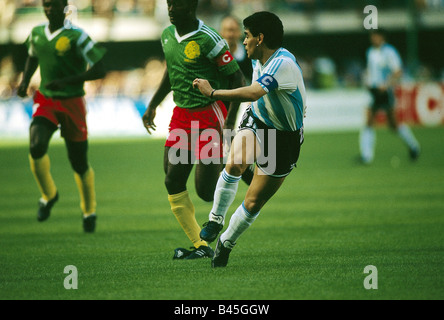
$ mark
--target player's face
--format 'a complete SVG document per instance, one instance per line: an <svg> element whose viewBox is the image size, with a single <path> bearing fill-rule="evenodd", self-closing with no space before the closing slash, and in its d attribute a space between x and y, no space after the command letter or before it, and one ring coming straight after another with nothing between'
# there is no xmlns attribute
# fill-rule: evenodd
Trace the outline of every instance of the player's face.
<svg viewBox="0 0 444 320"><path fill-rule="evenodd" d="M258 59L258 47L259 41L258 37L254 37L248 29L246 29L245 32L245 38L243 44L244 45L249 59Z"/></svg>
<svg viewBox="0 0 444 320"><path fill-rule="evenodd" d="M170 18L170 22L174 25L180 25L184 23L184 21L188 21L189 18L191 14L192 9L190 5L190 1L188 0L167 0L168 12Z"/></svg>
<svg viewBox="0 0 444 320"><path fill-rule="evenodd" d="M62 0L43 0L43 6L45 14L49 21L57 21L64 20L65 16L64 9L64 5Z"/></svg>
<svg viewBox="0 0 444 320"><path fill-rule="evenodd" d="M372 45L372 46L376 47L380 47L384 42L384 38L383 36L379 34L374 33L370 35L370 41Z"/></svg>
<svg viewBox="0 0 444 320"><path fill-rule="evenodd" d="M232 44L236 43L240 39L241 35L241 31L239 25L234 19L228 18L222 22L221 29L220 35L227 41L229 45Z"/></svg>

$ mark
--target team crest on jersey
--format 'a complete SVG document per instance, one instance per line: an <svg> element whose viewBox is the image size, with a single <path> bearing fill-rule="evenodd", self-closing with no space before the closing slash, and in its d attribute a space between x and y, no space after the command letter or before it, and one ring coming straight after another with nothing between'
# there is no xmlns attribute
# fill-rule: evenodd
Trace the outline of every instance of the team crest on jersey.
<svg viewBox="0 0 444 320"><path fill-rule="evenodd" d="M57 50L57 54L60 56L62 56L68 51L71 49L71 45L70 41L68 37L62 36L64 37L60 37L56 43L55 49Z"/></svg>
<svg viewBox="0 0 444 320"><path fill-rule="evenodd" d="M192 41L187 44L187 45L184 52L187 58L185 61L188 62L196 63L195 59L197 59L201 54L200 47L196 41Z"/></svg>

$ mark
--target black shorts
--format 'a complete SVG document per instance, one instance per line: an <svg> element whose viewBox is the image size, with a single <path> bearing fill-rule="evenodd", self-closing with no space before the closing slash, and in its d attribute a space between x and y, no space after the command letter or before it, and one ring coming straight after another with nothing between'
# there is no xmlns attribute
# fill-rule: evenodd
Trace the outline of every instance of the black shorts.
<svg viewBox="0 0 444 320"><path fill-rule="evenodd" d="M394 107L394 94L392 90L380 91L379 89L375 88L370 88L370 93L372 97L372 101L371 109L374 111L380 110L380 109L384 110L388 110Z"/></svg>
<svg viewBox="0 0 444 320"><path fill-rule="evenodd" d="M304 140L303 128L297 131L282 131L269 127L254 116L251 108L248 108L243 117L238 131L245 130L249 130L253 131L261 148L261 153L255 163L266 175L274 177L284 177L290 174L297 162L300 154L300 150Z"/></svg>

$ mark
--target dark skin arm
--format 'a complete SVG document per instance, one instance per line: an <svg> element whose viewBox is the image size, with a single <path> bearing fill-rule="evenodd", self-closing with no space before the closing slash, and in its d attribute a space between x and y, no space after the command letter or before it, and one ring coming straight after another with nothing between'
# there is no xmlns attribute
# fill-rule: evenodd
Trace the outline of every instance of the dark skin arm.
<svg viewBox="0 0 444 320"><path fill-rule="evenodd" d="M167 69L160 85L149 104L142 118L144 126L149 134L151 134L151 130L155 131L156 127L154 123L154 119L156 115L156 109L165 98L171 91L171 85ZM231 102L230 105L224 127L230 129L234 129L237 114L240 104L239 102ZM245 78L241 70L238 71L229 76L229 88L236 88L245 85Z"/></svg>
<svg viewBox="0 0 444 320"><path fill-rule="evenodd" d="M45 88L52 90L59 90L63 89L66 85L82 83L103 78L106 74L106 70L104 64L102 60L100 60L84 73L77 75L70 76L65 78L57 79L47 84ZM34 57L28 56L25 67L22 80L17 91L17 95L22 98L27 96L27 91L30 81L38 66L38 58Z"/></svg>
<svg viewBox="0 0 444 320"><path fill-rule="evenodd" d="M159 87L153 96L142 118L143 124L149 134L151 134L151 130L156 131L156 126L154 123L154 119L156 115L156 109L165 98L171 91L171 86L168 71L166 70L164 74L163 78Z"/></svg>
<svg viewBox="0 0 444 320"><path fill-rule="evenodd" d="M54 80L46 85L46 88L50 90L59 90L63 89L66 85L70 85L83 83L87 81L91 81L99 79L104 78L106 74L106 70L104 64L102 60L101 60L96 63L84 73L63 78Z"/></svg>
<svg viewBox="0 0 444 320"><path fill-rule="evenodd" d="M224 128L233 130L235 125L236 119L240 104L240 102L236 101L232 101L229 106L227 117L224 124ZM229 76L229 89L233 89L243 87L246 85L246 81L243 73L240 69L237 71Z"/></svg>
<svg viewBox="0 0 444 320"><path fill-rule="evenodd" d="M18 88L17 93L18 96L23 98L27 96L27 90L31 79L38 67L38 58L34 57L28 56L26 62L22 80Z"/></svg>

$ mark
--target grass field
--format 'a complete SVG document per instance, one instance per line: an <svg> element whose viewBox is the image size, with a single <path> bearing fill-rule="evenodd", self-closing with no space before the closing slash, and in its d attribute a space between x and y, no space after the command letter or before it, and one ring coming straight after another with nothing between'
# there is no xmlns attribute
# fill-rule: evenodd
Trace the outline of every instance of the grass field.
<svg viewBox="0 0 444 320"><path fill-rule="evenodd" d="M105 141L90 139L90 161L95 170L98 207L98 223L96 234L83 234L78 194L63 144L53 143L50 148L53 175L61 196L49 220L43 223L36 222L38 191L28 167L28 152L26 143L0 145L0 299L59 299L238 300L357 299L444 299L444 127L413 129L424 149L420 159L413 164L408 158L406 150L398 138L385 129L379 129L376 159L372 167L357 164L358 133L307 134L298 167L288 178L280 191L267 205L256 222L240 239L226 268L213 270L208 259L196 261L172 261L173 248L191 246L169 209L162 171L163 141L144 139ZM198 200L191 179L189 186L199 223L205 222L211 205ZM71 264L78 268L78 290L65 290L64 285L64 267ZM378 290L364 289L364 267L374 265L378 272ZM229 214L240 204L247 187L241 183L239 192Z"/></svg>

